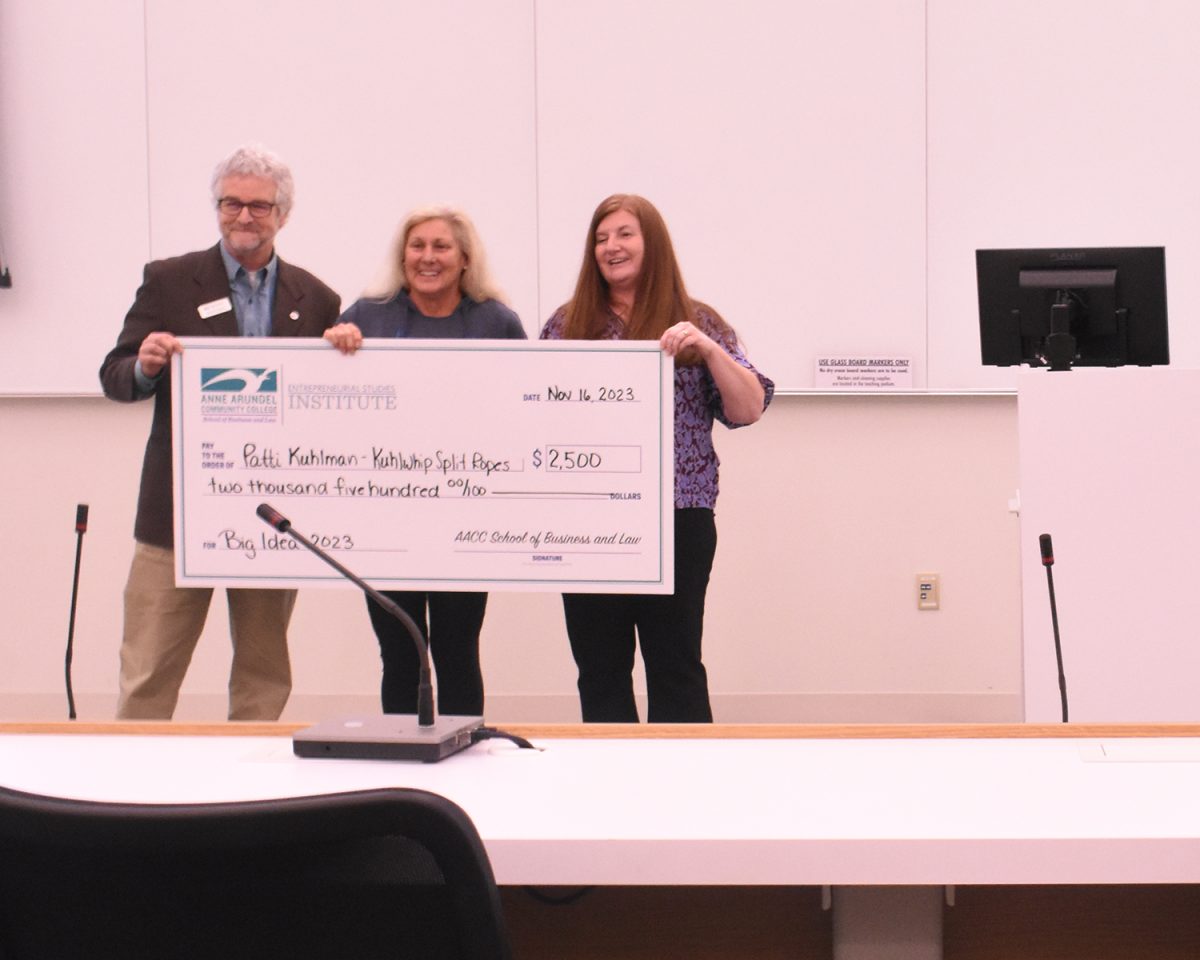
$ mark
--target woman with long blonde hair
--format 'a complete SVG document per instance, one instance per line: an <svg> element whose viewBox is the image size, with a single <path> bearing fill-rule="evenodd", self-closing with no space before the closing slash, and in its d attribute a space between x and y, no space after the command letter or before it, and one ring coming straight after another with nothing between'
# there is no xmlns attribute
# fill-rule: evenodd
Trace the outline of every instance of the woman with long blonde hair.
<svg viewBox="0 0 1200 960"><path fill-rule="evenodd" d="M518 316L505 304L488 271L483 248L473 224L463 212L450 207L430 207L412 212L401 226L381 278L325 334L325 338L345 353L354 353L367 337L524 339L526 335ZM384 591L423 629L438 679L438 710L445 715L482 716L484 704L484 688L479 655L479 639L487 603L487 593L424 591ZM381 686L382 707L385 713L417 713L418 656L403 626L368 597L368 612L380 646L383 668Z"/></svg>

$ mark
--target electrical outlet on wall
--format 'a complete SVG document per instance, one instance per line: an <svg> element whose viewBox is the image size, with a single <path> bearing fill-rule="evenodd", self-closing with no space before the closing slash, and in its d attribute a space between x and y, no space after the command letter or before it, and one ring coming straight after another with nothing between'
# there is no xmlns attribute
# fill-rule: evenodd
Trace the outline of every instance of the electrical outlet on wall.
<svg viewBox="0 0 1200 960"><path fill-rule="evenodd" d="M920 573L916 575L917 597L918 610L940 610L940 576L936 573Z"/></svg>

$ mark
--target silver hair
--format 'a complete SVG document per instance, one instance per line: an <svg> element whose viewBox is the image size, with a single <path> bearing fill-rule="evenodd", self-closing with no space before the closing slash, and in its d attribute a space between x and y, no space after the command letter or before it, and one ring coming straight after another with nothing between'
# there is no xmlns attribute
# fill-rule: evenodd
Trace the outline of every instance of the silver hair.
<svg viewBox="0 0 1200 960"><path fill-rule="evenodd" d="M214 206L220 198L219 194L221 181L229 176L257 176L271 179L276 185L276 203L281 219L286 219L290 213L294 196L294 182L289 168L275 153L258 144L248 144L240 147L217 165L212 175L211 188Z"/></svg>

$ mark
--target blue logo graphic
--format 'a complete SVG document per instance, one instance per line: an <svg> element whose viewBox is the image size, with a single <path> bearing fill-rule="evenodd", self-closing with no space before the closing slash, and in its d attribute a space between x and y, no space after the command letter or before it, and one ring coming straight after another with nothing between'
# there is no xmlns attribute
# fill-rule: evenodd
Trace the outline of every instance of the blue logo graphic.
<svg viewBox="0 0 1200 960"><path fill-rule="evenodd" d="M278 392L277 369L223 368L201 368L201 392L240 393L274 393Z"/></svg>

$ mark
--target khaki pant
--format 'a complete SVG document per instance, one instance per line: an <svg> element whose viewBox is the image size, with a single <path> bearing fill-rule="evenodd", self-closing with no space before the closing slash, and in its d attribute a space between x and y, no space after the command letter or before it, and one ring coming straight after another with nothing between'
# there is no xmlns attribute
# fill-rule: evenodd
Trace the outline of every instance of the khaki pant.
<svg viewBox="0 0 1200 960"><path fill-rule="evenodd" d="M120 696L117 716L122 719L170 719L174 712L179 691L206 619L212 595L212 588L180 588L175 586L173 551L137 542L124 597L124 631L120 656ZM227 589L233 655L229 683L229 720L277 720L290 695L291 675L286 632L296 598L296 590L266 589Z"/></svg>

